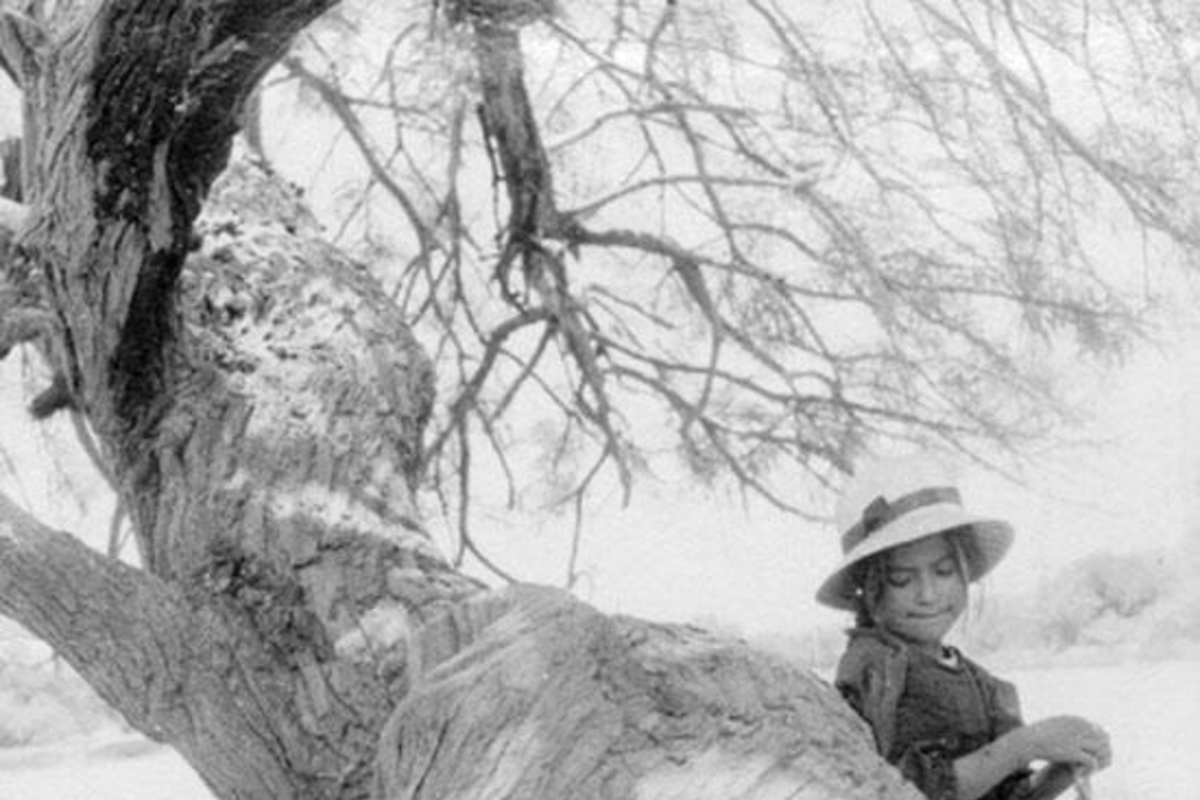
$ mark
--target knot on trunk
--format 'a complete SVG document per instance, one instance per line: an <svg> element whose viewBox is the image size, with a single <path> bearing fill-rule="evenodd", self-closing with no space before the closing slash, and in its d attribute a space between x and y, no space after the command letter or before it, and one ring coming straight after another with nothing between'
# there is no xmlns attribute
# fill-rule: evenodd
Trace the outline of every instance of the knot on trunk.
<svg viewBox="0 0 1200 800"><path fill-rule="evenodd" d="M292 662L324 661L332 656L333 650L319 621L305 603L303 588L293 577L274 567L264 559L227 540L216 540L211 547L211 561L192 578L189 588L203 602L215 597L224 598L253 628L276 654Z"/></svg>

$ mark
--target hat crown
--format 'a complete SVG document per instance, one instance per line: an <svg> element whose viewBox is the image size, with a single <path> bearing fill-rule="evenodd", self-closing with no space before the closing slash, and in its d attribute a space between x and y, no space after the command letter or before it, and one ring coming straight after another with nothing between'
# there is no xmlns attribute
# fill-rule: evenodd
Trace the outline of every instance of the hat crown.
<svg viewBox="0 0 1200 800"><path fill-rule="evenodd" d="M835 520L839 534L844 534L862 521L866 509L880 497L889 502L922 490L957 486L957 480L952 470L942 462L927 456L909 456L876 460L864 465L855 474L842 493L835 510Z"/></svg>

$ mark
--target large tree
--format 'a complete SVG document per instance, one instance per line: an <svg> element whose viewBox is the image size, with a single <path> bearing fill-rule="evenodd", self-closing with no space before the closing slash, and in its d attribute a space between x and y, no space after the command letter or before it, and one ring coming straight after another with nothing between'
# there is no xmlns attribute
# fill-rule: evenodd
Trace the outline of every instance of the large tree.
<svg viewBox="0 0 1200 800"><path fill-rule="evenodd" d="M25 98L18 192L0 203L0 352L35 346L55 375L36 408L80 415L133 524L139 567L99 553L0 498L0 609L44 639L139 730L178 749L219 797L916 797L873 754L863 729L822 682L785 663L695 630L602 615L560 591L520 584L489 590L432 547L418 501L425 480L451 473L466 504L477 430L506 467L505 410L545 403L564 415L557 447L632 480L640 450L628 403L658 407L687 463L705 477L723 472L772 503L791 504L774 477L790 465L819 482L849 469L863 443L878 435L1013 443L1040 432L1050 394L1014 329L1051 341L1070 331L1085 351L1112 352L1136 329L1136 306L1110 286L1087 241L1097 232L1081 218L1115 208L1165 240L1191 247L1189 140L1136 126L1110 98L1165 75L1185 98L1188 21L1151 6L944 9L922 2L859 15L864 27L830 45L814 36L820 22L768 2L684 8L675 3L432 2L388 43L382 102L346 86L353 73L314 39L292 44L335 0L53 1L0 3L0 64ZM255 90L276 65L276 84L300 83L339 119L405 228L406 269L381 276L323 240L302 199L257 158L229 159ZM1095 136L1060 115L1043 58L1094 87ZM1114 77L1098 61L1090 37L1101 28L1128 52L1154 35L1179 46ZM367 113L411 113L382 146ZM565 489L577 497L597 472L584 467ZM402 101L425 63L419 108ZM1195 112L1179 101L1166 110L1188 125ZM606 169L577 172L570 165L600 158ZM435 366L451 376L437 404ZM497 215L484 218L493 174Z"/></svg>

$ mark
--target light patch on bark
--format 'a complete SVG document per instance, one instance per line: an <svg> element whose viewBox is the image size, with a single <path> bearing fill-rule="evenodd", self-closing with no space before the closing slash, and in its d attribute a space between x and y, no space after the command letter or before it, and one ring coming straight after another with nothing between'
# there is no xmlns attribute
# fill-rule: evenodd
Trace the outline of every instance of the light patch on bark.
<svg viewBox="0 0 1200 800"><path fill-rule="evenodd" d="M19 541L14 526L10 523L6 521L0 521L0 540L4 540L16 543Z"/></svg>
<svg viewBox="0 0 1200 800"><path fill-rule="evenodd" d="M776 756L735 754L714 748L681 764L668 762L638 780L634 797L638 800L835 800L828 787L818 783L797 789L797 775L787 773Z"/></svg>
<svg viewBox="0 0 1200 800"><path fill-rule="evenodd" d="M3 197L0 197L0 230L7 231L15 237L19 237L24 228L28 215L28 207Z"/></svg>
<svg viewBox="0 0 1200 800"><path fill-rule="evenodd" d="M271 515L278 519L301 517L329 530L352 530L361 535L372 535L394 542L402 548L418 552L438 561L442 560L441 554L421 530L408 527L398 519L404 515L401 509L386 508L389 516L381 516L380 509L355 497L349 490L310 482L288 492L277 492L271 495L268 508Z"/></svg>
<svg viewBox="0 0 1200 800"><path fill-rule="evenodd" d="M368 611L359 618L357 629L347 632L334 643L338 655L355 660L359 660L402 645L407 649L414 642L413 627L406 610L399 603L383 602ZM412 659L414 664L420 659Z"/></svg>
<svg viewBox="0 0 1200 800"><path fill-rule="evenodd" d="M229 230L209 221L203 247L185 275L190 323L198 353L220 367L232 392L253 399L253 411L239 436L262 457L262 465L273 474L307 474L330 485L352 486L355 497L395 512L386 516L416 516L410 485L419 461L421 427L432 398L432 375L429 364L381 288L364 269L317 240L300 238L260 222L227 220Z"/></svg>
<svg viewBox="0 0 1200 800"><path fill-rule="evenodd" d="M247 431L248 436L268 438L280 435L280 429L298 422L304 431L333 427L320 418L348 412L350 408L339 408L343 400L336 392L362 379L378 378L366 373L373 363L366 359L359 361L347 359L347 354L363 355L364 343L353 319L353 297L335 282L315 277L312 286L303 288L301 296L287 301L288 319L271 318L270 324L246 325L236 343L243 357L256 366L251 373L237 375L237 382L246 393L256 399L257 408Z"/></svg>

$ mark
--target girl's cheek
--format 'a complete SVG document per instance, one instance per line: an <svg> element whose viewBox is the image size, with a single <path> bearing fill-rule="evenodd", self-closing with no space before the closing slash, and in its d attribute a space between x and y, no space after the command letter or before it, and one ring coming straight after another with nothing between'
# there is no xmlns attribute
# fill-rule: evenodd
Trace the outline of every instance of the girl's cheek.
<svg viewBox="0 0 1200 800"><path fill-rule="evenodd" d="M894 618L897 614L898 609L905 608L910 602L906 597L906 588L887 587L884 591L881 596L878 606L878 615L887 619Z"/></svg>
<svg viewBox="0 0 1200 800"><path fill-rule="evenodd" d="M966 606L967 590L966 585L962 580L956 576L951 582L947 589L949 596L953 598L955 605L961 610Z"/></svg>

